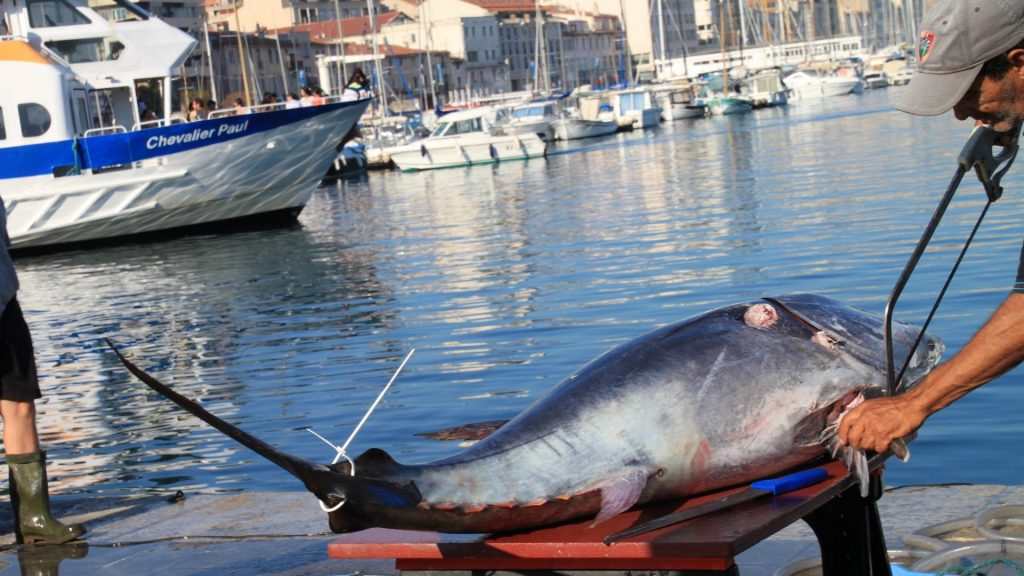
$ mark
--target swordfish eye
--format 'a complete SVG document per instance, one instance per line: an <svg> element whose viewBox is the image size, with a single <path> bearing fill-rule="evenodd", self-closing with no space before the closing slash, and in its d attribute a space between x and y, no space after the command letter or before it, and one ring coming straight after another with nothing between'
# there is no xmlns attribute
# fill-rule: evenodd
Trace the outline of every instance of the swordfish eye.
<svg viewBox="0 0 1024 576"><path fill-rule="evenodd" d="M766 303L759 303L751 306L747 309L743 317L744 323L748 326L762 329L769 328L777 322L778 318L778 314L774 307Z"/></svg>

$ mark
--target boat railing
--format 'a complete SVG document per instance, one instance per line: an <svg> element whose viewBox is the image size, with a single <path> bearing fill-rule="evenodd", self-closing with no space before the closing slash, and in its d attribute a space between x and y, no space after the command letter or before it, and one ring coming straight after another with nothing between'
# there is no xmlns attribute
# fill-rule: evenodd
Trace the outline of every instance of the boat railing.
<svg viewBox="0 0 1024 576"><path fill-rule="evenodd" d="M133 125L132 131L136 131L153 128L169 126L179 124L186 123L185 119L179 116L175 116L168 119L159 119L140 122Z"/></svg>
<svg viewBox="0 0 1024 576"><path fill-rule="evenodd" d="M83 137L85 138L102 135L118 133L127 133L126 127L119 125L112 126L90 129L84 132Z"/></svg>

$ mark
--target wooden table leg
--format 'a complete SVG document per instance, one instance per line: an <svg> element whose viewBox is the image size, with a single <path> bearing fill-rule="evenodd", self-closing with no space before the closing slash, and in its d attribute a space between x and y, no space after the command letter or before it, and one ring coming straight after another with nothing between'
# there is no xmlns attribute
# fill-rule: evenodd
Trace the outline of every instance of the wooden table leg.
<svg viewBox="0 0 1024 576"><path fill-rule="evenodd" d="M824 576L891 576L891 569L877 506L877 500L882 496L882 476L880 472L871 475L868 497L861 497L859 485L855 483L838 496L809 514L804 519L816 534L821 551Z"/></svg>

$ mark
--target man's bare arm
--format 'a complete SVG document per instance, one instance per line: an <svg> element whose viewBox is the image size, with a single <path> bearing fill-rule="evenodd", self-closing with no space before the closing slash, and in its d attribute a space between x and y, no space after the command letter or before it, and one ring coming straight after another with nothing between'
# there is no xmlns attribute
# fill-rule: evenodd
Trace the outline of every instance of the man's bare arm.
<svg viewBox="0 0 1024 576"><path fill-rule="evenodd" d="M865 449L880 452L885 451L893 440L904 437L917 430L926 418L973 390L1013 368L1024 360L1024 293L1012 293L958 354L939 366L917 386L903 395L866 401L844 416L840 426L840 441L858 449Z"/></svg>

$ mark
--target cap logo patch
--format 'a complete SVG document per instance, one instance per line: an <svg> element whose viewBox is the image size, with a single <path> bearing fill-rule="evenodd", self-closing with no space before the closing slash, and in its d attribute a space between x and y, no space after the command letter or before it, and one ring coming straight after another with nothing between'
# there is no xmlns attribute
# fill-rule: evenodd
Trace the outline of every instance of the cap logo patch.
<svg viewBox="0 0 1024 576"><path fill-rule="evenodd" d="M926 61L934 45L935 37L934 33L927 31L922 31L920 36L918 48L919 60L922 63Z"/></svg>

